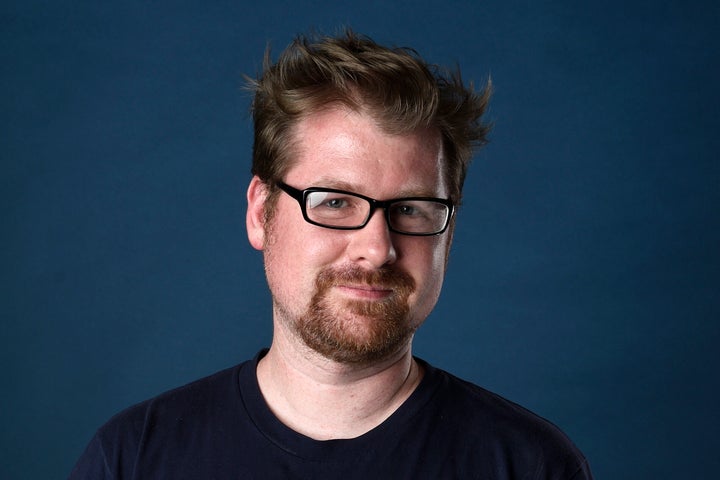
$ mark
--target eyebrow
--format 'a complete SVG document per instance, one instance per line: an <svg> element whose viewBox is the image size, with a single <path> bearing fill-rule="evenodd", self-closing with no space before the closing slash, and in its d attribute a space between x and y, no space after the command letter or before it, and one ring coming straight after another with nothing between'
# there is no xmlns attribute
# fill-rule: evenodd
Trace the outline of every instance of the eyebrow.
<svg viewBox="0 0 720 480"><path fill-rule="evenodd" d="M356 185L343 181L336 180L325 177L320 177L317 182L310 185L311 187L328 188L347 191L353 193L365 194L360 191L361 189ZM426 189L408 189L406 190L401 190L395 195L387 200L399 198L420 197L437 198L441 198L441 196L434 192ZM374 198L373 195L365 195Z"/></svg>

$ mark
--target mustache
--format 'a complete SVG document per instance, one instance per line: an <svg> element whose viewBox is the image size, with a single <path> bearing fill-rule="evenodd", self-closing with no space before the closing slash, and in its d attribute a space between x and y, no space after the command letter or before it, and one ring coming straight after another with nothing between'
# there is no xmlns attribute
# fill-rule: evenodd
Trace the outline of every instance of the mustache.
<svg viewBox="0 0 720 480"><path fill-rule="evenodd" d="M415 281L408 273L394 268L383 268L375 270L367 270L354 266L347 266L345 267L327 267L320 272L316 280L318 290L322 291L330 287L348 283L365 285L407 293L413 291L415 287Z"/></svg>

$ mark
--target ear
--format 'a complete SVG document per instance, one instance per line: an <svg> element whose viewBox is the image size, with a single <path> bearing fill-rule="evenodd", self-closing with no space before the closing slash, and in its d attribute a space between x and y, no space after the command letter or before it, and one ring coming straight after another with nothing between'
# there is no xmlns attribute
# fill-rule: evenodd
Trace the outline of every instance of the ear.
<svg viewBox="0 0 720 480"><path fill-rule="evenodd" d="M247 191L247 198L248 204L246 218L246 225L249 242L256 250L263 250L265 242L265 202L268 194L267 185L256 176L253 176Z"/></svg>

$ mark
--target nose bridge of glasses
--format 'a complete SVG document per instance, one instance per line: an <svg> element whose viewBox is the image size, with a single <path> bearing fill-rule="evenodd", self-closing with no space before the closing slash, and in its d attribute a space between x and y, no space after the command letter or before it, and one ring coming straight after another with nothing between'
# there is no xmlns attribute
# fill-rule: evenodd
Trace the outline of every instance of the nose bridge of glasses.
<svg viewBox="0 0 720 480"><path fill-rule="evenodd" d="M369 205L369 209L365 223L366 224L370 221L377 210L381 210L384 219L388 228L392 229L390 211L390 207L395 200L377 200L370 198L365 198Z"/></svg>

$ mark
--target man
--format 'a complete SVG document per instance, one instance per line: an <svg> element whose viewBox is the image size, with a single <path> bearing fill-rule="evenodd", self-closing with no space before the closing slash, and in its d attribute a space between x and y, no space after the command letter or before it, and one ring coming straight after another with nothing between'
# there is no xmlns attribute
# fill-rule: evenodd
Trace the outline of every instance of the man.
<svg viewBox="0 0 720 480"><path fill-rule="evenodd" d="M298 38L273 65L267 55L263 74L253 83L255 135L252 178L247 193L247 227L250 244L263 252L266 274L273 301L273 338L271 347L252 360L123 411L98 431L70 478L154 479L295 478L372 478L591 479L586 459L556 427L514 404L412 357L412 337L434 306L441 289L463 182L473 146L484 144L489 126L480 121L489 99L489 88L478 94L463 85L458 74L446 75L406 49L388 49L349 31L336 38Z"/></svg>

